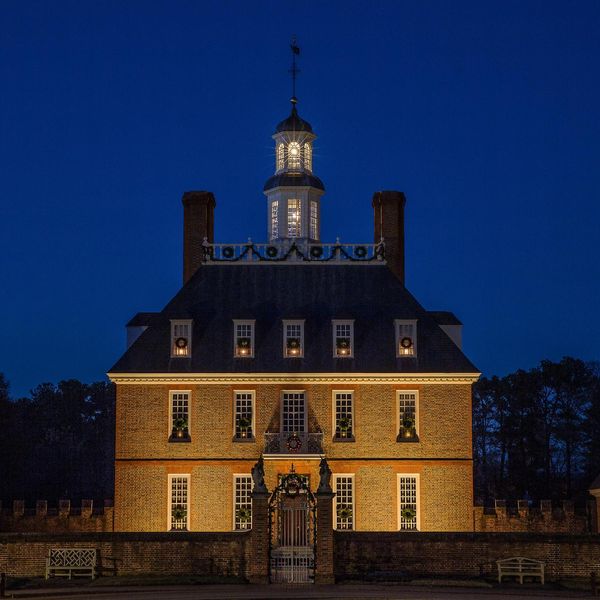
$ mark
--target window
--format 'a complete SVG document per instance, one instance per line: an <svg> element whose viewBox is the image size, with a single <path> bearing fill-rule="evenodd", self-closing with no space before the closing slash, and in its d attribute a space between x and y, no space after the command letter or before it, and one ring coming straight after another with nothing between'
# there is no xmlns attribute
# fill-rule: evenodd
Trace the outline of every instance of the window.
<svg viewBox="0 0 600 600"><path fill-rule="evenodd" d="M234 518L234 530L240 530L251 529L252 525L252 505L251 501L252 483L252 477L249 475L234 475L234 508L233 512Z"/></svg>
<svg viewBox="0 0 600 600"><path fill-rule="evenodd" d="M334 516L334 528L344 530L354 530L354 474L341 474L334 476L334 489L335 493Z"/></svg>
<svg viewBox="0 0 600 600"><path fill-rule="evenodd" d="M297 433L305 432L306 411L305 400L305 392L284 392L282 398L282 427L281 431L284 433Z"/></svg>
<svg viewBox="0 0 600 600"><path fill-rule="evenodd" d="M347 358L353 356L353 321L333 321L333 340L334 356L338 357Z"/></svg>
<svg viewBox="0 0 600 600"><path fill-rule="evenodd" d="M304 320L283 320L283 331L284 335L283 344L283 354L285 357L296 358L301 358L304 353Z"/></svg>
<svg viewBox="0 0 600 600"><path fill-rule="evenodd" d="M279 143L277 147L277 164L276 166L277 170L281 170L285 168L285 147L283 143Z"/></svg>
<svg viewBox="0 0 600 600"><path fill-rule="evenodd" d="M418 434L418 392L414 391L397 391L398 405L398 436L397 441L419 441Z"/></svg>
<svg viewBox="0 0 600 600"><path fill-rule="evenodd" d="M353 391L336 391L333 393L334 403L334 439L337 440L343 439L354 440L353 427Z"/></svg>
<svg viewBox="0 0 600 600"><path fill-rule="evenodd" d="M187 357L191 356L191 350L192 320L171 320L171 357Z"/></svg>
<svg viewBox="0 0 600 600"><path fill-rule="evenodd" d="M418 530L420 525L419 502L419 474L398 474L398 522L400 530Z"/></svg>
<svg viewBox="0 0 600 600"><path fill-rule="evenodd" d="M271 239L273 240L279 238L278 214L278 201L273 201L271 204Z"/></svg>
<svg viewBox="0 0 600 600"><path fill-rule="evenodd" d="M190 475L169 475L169 529L173 531L186 530L189 528L189 515L188 506L189 484Z"/></svg>
<svg viewBox="0 0 600 600"><path fill-rule="evenodd" d="M191 441L189 434L190 398L190 391L170 391L170 434L169 441L174 442L187 442Z"/></svg>
<svg viewBox="0 0 600 600"><path fill-rule="evenodd" d="M318 205L316 201L310 201L310 238L314 240L319 240L318 223Z"/></svg>
<svg viewBox="0 0 600 600"><path fill-rule="evenodd" d="M250 358L254 356L254 321L242 321L234 320L234 356L244 358Z"/></svg>
<svg viewBox="0 0 600 600"><path fill-rule="evenodd" d="M288 199L287 204L287 215L288 237L293 238L301 237L301 203L299 199Z"/></svg>
<svg viewBox="0 0 600 600"><path fill-rule="evenodd" d="M299 142L290 142L288 148L288 169L300 169L301 163L301 148Z"/></svg>
<svg viewBox="0 0 600 600"><path fill-rule="evenodd" d="M254 391L236 391L234 394L235 401L234 412L234 438L237 440L253 440L254 436Z"/></svg>
<svg viewBox="0 0 600 600"><path fill-rule="evenodd" d="M307 142L307 143L304 144L304 166L306 170L312 171L312 151L311 144Z"/></svg>
<svg viewBox="0 0 600 600"><path fill-rule="evenodd" d="M417 350L417 338L416 333L417 320L395 320L396 338L396 354L398 357L411 356L416 356Z"/></svg>

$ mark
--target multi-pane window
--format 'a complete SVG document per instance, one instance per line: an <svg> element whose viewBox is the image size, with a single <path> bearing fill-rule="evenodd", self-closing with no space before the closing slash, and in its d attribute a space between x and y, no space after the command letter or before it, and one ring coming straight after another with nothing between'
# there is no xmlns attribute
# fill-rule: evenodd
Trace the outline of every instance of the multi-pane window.
<svg viewBox="0 0 600 600"><path fill-rule="evenodd" d="M283 143L279 143L277 147L277 170L281 170L285 168L285 147Z"/></svg>
<svg viewBox="0 0 600 600"><path fill-rule="evenodd" d="M279 232L278 209L278 201L273 201L271 204L271 239L277 239L279 236Z"/></svg>
<svg viewBox="0 0 600 600"><path fill-rule="evenodd" d="M319 240L318 223L318 205L316 201L310 201L310 238L314 240Z"/></svg>
<svg viewBox="0 0 600 600"><path fill-rule="evenodd" d="M334 392L334 434L336 439L353 439L353 393L350 391L344 391L342 392Z"/></svg>
<svg viewBox="0 0 600 600"><path fill-rule="evenodd" d="M301 237L301 203L299 199L287 199L287 215L288 237L293 238Z"/></svg>
<svg viewBox="0 0 600 600"><path fill-rule="evenodd" d="M353 353L353 321L333 321L333 340L334 356L339 357L352 357Z"/></svg>
<svg viewBox="0 0 600 600"><path fill-rule="evenodd" d="M396 338L396 354L398 357L409 356L416 356L417 350L417 341L416 330L417 324L416 320L399 320L395 320Z"/></svg>
<svg viewBox="0 0 600 600"><path fill-rule="evenodd" d="M288 169L299 169L301 164L301 148L299 142L290 142L288 148Z"/></svg>
<svg viewBox="0 0 600 600"><path fill-rule="evenodd" d="M284 347L283 349L285 357L299 358L303 356L304 344L304 322L301 320L296 320L294 321L284 321L283 326L284 339L283 341Z"/></svg>
<svg viewBox="0 0 600 600"><path fill-rule="evenodd" d="M235 417L234 430L234 435L235 439L253 439L254 433L254 392L250 391L235 391L235 402L234 413Z"/></svg>
<svg viewBox="0 0 600 600"><path fill-rule="evenodd" d="M234 356L244 358L253 357L254 353L254 321L242 321L234 320Z"/></svg>
<svg viewBox="0 0 600 600"><path fill-rule="evenodd" d="M312 170L312 151L311 144L307 142L304 145L304 168L310 171Z"/></svg>
<svg viewBox="0 0 600 600"><path fill-rule="evenodd" d="M299 432L305 432L305 427L306 414L305 397L304 392L284 392L282 398L282 432L286 433Z"/></svg>
<svg viewBox="0 0 600 600"><path fill-rule="evenodd" d="M252 477L249 475L234 475L234 529L238 530L251 529L252 525L252 504L251 500L252 484Z"/></svg>
<svg viewBox="0 0 600 600"><path fill-rule="evenodd" d="M187 530L189 522L188 506L189 484L189 475L169 475L169 526L170 530Z"/></svg>
<svg viewBox="0 0 600 600"><path fill-rule="evenodd" d="M335 507L334 521L336 529L347 530L354 530L354 475L350 474L334 475Z"/></svg>
<svg viewBox="0 0 600 600"><path fill-rule="evenodd" d="M404 474L398 474L398 481L399 519L399 530L417 530L419 521L419 488L418 475Z"/></svg>
<svg viewBox="0 0 600 600"><path fill-rule="evenodd" d="M171 320L171 357L186 357L191 356L191 348L192 320Z"/></svg>
<svg viewBox="0 0 600 600"><path fill-rule="evenodd" d="M190 392L186 391L170 391L170 413L171 417L170 421L171 427L170 439L175 441L180 440L189 440L190 396Z"/></svg>
<svg viewBox="0 0 600 600"><path fill-rule="evenodd" d="M418 440L417 433L417 424L418 393L415 391L397 391L398 403L398 422L399 434L398 439Z"/></svg>

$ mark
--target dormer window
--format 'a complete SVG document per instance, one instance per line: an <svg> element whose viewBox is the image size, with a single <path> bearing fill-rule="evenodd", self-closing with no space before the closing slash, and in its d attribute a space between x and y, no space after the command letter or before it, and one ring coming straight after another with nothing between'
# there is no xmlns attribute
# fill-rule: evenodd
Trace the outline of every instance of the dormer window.
<svg viewBox="0 0 600 600"><path fill-rule="evenodd" d="M351 358L353 355L353 320L335 320L332 322L333 326L333 344L334 356L340 358Z"/></svg>
<svg viewBox="0 0 600 600"><path fill-rule="evenodd" d="M241 358L252 358L254 355L254 320L234 320L234 356Z"/></svg>
<svg viewBox="0 0 600 600"><path fill-rule="evenodd" d="M187 357L191 356L192 330L192 320L171 320L171 357Z"/></svg>
<svg viewBox="0 0 600 600"><path fill-rule="evenodd" d="M396 357L416 356L417 352L417 320L401 320L395 319Z"/></svg>
<svg viewBox="0 0 600 600"><path fill-rule="evenodd" d="M283 341L284 345L283 351L285 357L294 358L301 358L304 353L304 320L285 320L283 323L283 329L284 337Z"/></svg>
<svg viewBox="0 0 600 600"><path fill-rule="evenodd" d="M301 163L301 147L299 143L294 141L289 143L288 148L288 168L296 170L300 169Z"/></svg>

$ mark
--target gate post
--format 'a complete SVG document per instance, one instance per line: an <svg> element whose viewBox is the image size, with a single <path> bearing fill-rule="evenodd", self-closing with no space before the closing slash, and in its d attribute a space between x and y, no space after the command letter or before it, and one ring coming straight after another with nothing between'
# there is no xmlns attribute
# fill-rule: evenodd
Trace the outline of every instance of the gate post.
<svg viewBox="0 0 600 600"><path fill-rule="evenodd" d="M333 499L335 495L332 490L330 483L331 477L331 471L328 466L326 459L322 458L320 465L320 481L319 486L315 495L317 500L316 509L316 545L315 568L315 583L320 584L330 584L335 583L334 567L333 536Z"/></svg>
<svg viewBox="0 0 600 600"><path fill-rule="evenodd" d="M269 582L269 523L270 519L269 506L269 493L264 482L264 468L262 456L252 469L253 486L252 495L252 519L249 579L250 583L265 584Z"/></svg>

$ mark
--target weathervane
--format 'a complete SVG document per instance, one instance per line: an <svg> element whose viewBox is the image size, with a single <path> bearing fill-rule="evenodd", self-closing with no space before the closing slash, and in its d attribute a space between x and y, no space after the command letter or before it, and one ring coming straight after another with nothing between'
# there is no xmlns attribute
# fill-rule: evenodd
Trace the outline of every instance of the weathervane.
<svg viewBox="0 0 600 600"><path fill-rule="evenodd" d="M296 58L300 53L300 49L296 43L296 38L294 35L292 38L292 42L290 46L292 53L292 58L293 60L291 69L289 71L292 76L292 95L291 101L294 105L297 103L296 92L296 80L297 76L300 72L296 64Z"/></svg>

